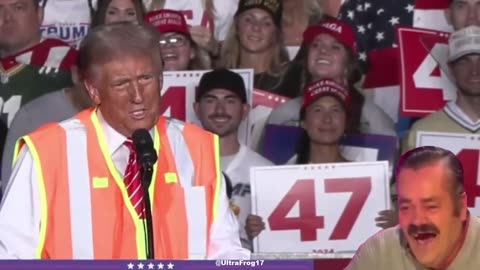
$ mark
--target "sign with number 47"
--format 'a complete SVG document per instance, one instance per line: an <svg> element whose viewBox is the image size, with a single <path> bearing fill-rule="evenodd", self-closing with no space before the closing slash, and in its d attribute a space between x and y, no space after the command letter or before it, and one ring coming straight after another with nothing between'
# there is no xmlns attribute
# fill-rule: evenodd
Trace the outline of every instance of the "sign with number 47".
<svg viewBox="0 0 480 270"><path fill-rule="evenodd" d="M388 161L379 162L338 163L311 165L264 167L251 168L252 213L261 216L266 224L266 228L255 240L255 251L261 253L354 253L365 240L380 230L375 224L374 220L380 210L390 209L390 199L388 175Z"/></svg>

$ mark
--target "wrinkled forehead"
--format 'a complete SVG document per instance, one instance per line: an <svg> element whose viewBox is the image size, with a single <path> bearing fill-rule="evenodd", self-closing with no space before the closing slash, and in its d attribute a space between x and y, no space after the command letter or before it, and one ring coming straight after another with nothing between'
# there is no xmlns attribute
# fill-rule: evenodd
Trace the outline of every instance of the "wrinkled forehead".
<svg viewBox="0 0 480 270"><path fill-rule="evenodd" d="M451 172L445 169L445 165L440 162L418 168L402 168L397 177L397 190L399 199L402 197L411 199L416 198L425 198L438 196L442 196L445 194L450 194L452 187L453 189Z"/></svg>

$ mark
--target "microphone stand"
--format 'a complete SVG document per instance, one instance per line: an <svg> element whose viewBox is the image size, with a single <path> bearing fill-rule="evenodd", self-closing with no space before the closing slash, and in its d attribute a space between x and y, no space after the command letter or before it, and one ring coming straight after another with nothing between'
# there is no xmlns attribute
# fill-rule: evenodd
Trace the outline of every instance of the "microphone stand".
<svg viewBox="0 0 480 270"><path fill-rule="evenodd" d="M153 260L155 256L154 249L153 225L151 207L149 192L149 187L151 180L153 172L153 168L152 164L145 163L143 167L142 174L142 184L144 191L144 196L145 216L147 228L147 235L146 239L147 241L147 248L146 253L147 259L151 259Z"/></svg>

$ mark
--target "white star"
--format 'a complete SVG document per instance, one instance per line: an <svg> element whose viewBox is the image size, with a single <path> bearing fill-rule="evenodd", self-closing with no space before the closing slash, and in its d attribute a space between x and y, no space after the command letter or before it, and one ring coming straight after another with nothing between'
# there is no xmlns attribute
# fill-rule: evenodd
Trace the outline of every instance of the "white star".
<svg viewBox="0 0 480 270"><path fill-rule="evenodd" d="M384 39L384 33L382 32L377 32L376 37L377 41L380 41Z"/></svg>
<svg viewBox="0 0 480 270"><path fill-rule="evenodd" d="M368 29L372 29L372 23L369 23L367 26Z"/></svg>
<svg viewBox="0 0 480 270"><path fill-rule="evenodd" d="M391 17L391 19L389 21L392 25L393 26L397 24L399 24L399 19L401 18L397 17Z"/></svg>
<svg viewBox="0 0 480 270"><path fill-rule="evenodd" d="M356 10L360 12L363 11L363 8L361 4L358 4Z"/></svg>
<svg viewBox="0 0 480 270"><path fill-rule="evenodd" d="M384 9L381 9L377 10L377 15L379 15L384 12Z"/></svg>
<svg viewBox="0 0 480 270"><path fill-rule="evenodd" d="M415 5L409 4L404 8L410 13L414 11L414 6Z"/></svg>
<svg viewBox="0 0 480 270"><path fill-rule="evenodd" d="M359 59L362 61L366 61L367 57L366 53L364 52L360 52L359 55Z"/></svg>
<svg viewBox="0 0 480 270"><path fill-rule="evenodd" d="M140 263L136 266L138 266L138 269L143 269L144 268L144 264L142 263Z"/></svg>
<svg viewBox="0 0 480 270"><path fill-rule="evenodd" d="M350 10L347 12L349 14L346 16L352 20L354 19L354 11Z"/></svg>
<svg viewBox="0 0 480 270"><path fill-rule="evenodd" d="M173 269L174 266L175 265L170 262L167 266L168 266L168 269Z"/></svg>
<svg viewBox="0 0 480 270"><path fill-rule="evenodd" d="M158 269L164 269L164 264L160 263L158 264L157 265Z"/></svg>
<svg viewBox="0 0 480 270"><path fill-rule="evenodd" d="M128 269L133 269L134 265L131 263L130 263L126 266L128 266Z"/></svg>
<svg viewBox="0 0 480 270"><path fill-rule="evenodd" d="M358 27L357 25L357 31L362 34L364 34L366 30L364 26L363 25L359 25Z"/></svg>
<svg viewBox="0 0 480 270"><path fill-rule="evenodd" d="M364 10L367 11L371 6L370 2L365 2L364 6Z"/></svg>
<svg viewBox="0 0 480 270"><path fill-rule="evenodd" d="M149 263L148 265L148 269L154 269L154 264L153 263Z"/></svg>
<svg viewBox="0 0 480 270"><path fill-rule="evenodd" d="M393 47L395 48L399 46L395 43L393 43L392 46Z"/></svg>

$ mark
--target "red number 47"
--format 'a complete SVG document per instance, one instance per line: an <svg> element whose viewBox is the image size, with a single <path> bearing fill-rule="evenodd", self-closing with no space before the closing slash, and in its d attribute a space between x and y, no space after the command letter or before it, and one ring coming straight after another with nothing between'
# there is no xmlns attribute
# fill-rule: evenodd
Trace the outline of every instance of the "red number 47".
<svg viewBox="0 0 480 270"><path fill-rule="evenodd" d="M300 230L301 237L301 241L317 241L317 229L324 229L324 217L317 215L315 205L315 182L312 178L304 180L297 180L296 182L274 210L267 220L272 231L281 230ZM325 179L324 184L326 193L352 192L352 194L329 239L332 240L338 240L347 239L371 191L371 177L360 177L358 178L347 178ZM299 217L286 217L297 201L299 202ZM336 205L331 205L332 208L336 208Z"/></svg>

